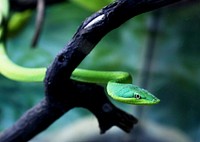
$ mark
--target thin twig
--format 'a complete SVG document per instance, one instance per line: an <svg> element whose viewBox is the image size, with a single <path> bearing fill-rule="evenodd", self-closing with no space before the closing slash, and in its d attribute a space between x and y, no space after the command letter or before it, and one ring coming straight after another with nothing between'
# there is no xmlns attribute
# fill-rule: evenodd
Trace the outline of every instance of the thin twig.
<svg viewBox="0 0 200 142"><path fill-rule="evenodd" d="M36 7L37 11L36 19L35 28L35 32L32 40L31 47L34 47L32 48L36 47L38 41L42 28L44 22L45 8L45 0L37 0L37 9Z"/></svg>

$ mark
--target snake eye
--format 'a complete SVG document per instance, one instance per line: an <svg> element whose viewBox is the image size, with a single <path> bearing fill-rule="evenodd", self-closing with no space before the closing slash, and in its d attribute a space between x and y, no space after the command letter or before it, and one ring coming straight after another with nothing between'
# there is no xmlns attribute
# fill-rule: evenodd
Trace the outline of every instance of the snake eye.
<svg viewBox="0 0 200 142"><path fill-rule="evenodd" d="M137 99L141 99L141 96L139 94L135 94L135 98Z"/></svg>

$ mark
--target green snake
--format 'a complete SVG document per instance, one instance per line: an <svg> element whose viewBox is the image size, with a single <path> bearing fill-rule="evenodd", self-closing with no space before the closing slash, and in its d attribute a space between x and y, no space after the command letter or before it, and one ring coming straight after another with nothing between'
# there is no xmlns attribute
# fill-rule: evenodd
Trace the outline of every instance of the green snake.
<svg viewBox="0 0 200 142"><path fill-rule="evenodd" d="M77 68L73 72L71 76L71 79L78 81L92 83L103 84L107 84L107 87L106 87L108 95L115 100L120 102L137 105L146 105L157 104L160 100L149 92L137 86L133 85L132 84L132 79L130 74L126 72L117 71L113 72L109 71L98 71L81 69ZM11 61L7 55L5 48L4 41L0 40L0 73L6 77L12 80L26 82L40 82L44 80L45 74L47 69L45 68L28 68L20 66ZM3 28L2 24L3 18L7 16L3 10L1 10L5 7L0 7L0 25L1 23L0 32L0 39L3 39L2 38L3 32ZM3 1L5 0L1 0L1 2Z"/></svg>

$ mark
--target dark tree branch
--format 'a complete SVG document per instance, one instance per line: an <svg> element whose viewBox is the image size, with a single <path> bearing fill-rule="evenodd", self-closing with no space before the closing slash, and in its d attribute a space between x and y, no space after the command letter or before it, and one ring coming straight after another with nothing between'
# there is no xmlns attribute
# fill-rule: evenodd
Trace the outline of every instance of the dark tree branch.
<svg viewBox="0 0 200 142"><path fill-rule="evenodd" d="M63 111L58 107L56 107L60 105L58 104L51 104L56 102L50 102L46 99L44 99L37 105L24 114L15 124L14 126L7 130L2 134L0 136L0 141L3 142L25 142L29 140L34 136L45 129L56 120L61 116L63 115L65 111Z"/></svg>
<svg viewBox="0 0 200 142"><path fill-rule="evenodd" d="M179 1L182 0L119 0L104 8L100 11L87 18L79 28L71 40L56 57L55 59L47 71L44 83L45 83L45 99L36 106L30 110L10 129L4 132L0 137L0 142L19 141L27 141L46 128L54 122L58 118L70 109L74 107L84 107L90 110L98 119L101 131L102 134L111 127L115 125L123 129L124 131L129 132L132 127L137 121L134 117L129 115L113 106L105 96L103 88L95 85L75 82L70 80L71 73L105 35L131 18L142 13L150 11ZM16 2L16 5L23 7L23 6ZM12 2L11 8L15 7ZM18 2L21 0L12 0ZM28 3L34 0L24 2ZM28 4L26 4L27 8Z"/></svg>
<svg viewBox="0 0 200 142"><path fill-rule="evenodd" d="M66 95L64 100L57 100L54 98L46 98L37 105L24 114L15 124L14 126L4 132L0 137L0 142L25 142L29 140L36 135L45 129L65 113L70 109L76 107L83 107L91 111L97 118L99 122L99 126L102 134L103 133L113 126L115 125L127 132L130 132L134 124L137 123L137 119L130 115L120 110L113 105L107 98L103 87L97 85L77 82L73 81L65 88L70 88L70 90L65 89L64 93L62 93Z"/></svg>
<svg viewBox="0 0 200 142"><path fill-rule="evenodd" d="M97 85L84 83L78 83L75 81L73 81L73 83L76 89L74 90L73 91L73 95L75 94L77 95L78 93L78 100L74 101L74 106L87 108L89 110L96 116L99 122L99 126L102 134L103 133L105 132L114 125L117 126L126 132L130 132L131 128L132 130L133 125L137 123L137 119L121 110L115 107L108 99L106 95L103 87Z"/></svg>

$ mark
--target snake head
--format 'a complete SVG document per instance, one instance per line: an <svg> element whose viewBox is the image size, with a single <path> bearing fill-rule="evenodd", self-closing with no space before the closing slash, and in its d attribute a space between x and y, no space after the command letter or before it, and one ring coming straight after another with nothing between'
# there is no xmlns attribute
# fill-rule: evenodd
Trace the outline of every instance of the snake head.
<svg viewBox="0 0 200 142"><path fill-rule="evenodd" d="M127 96L131 104L134 101L135 104L138 105L151 105L156 104L160 102L160 100L152 94L146 90L141 88L140 87L131 85L129 89L133 91L131 91L126 93L123 95Z"/></svg>
<svg viewBox="0 0 200 142"><path fill-rule="evenodd" d="M160 100L152 94L146 90L134 85L130 84L114 83L109 83L107 87L108 94L115 100L125 103L136 105L151 105L156 104L160 102Z"/></svg>

